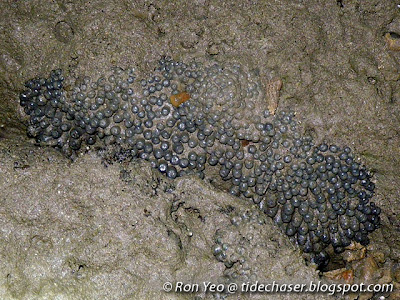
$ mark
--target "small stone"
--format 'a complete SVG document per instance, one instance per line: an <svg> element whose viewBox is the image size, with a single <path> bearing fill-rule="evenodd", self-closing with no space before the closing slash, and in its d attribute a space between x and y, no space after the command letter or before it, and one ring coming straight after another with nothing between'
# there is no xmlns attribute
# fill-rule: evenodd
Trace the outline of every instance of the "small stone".
<svg viewBox="0 0 400 300"><path fill-rule="evenodd" d="M210 43L207 48L207 53L210 55L218 55L219 53L219 47L214 43Z"/></svg>
<svg viewBox="0 0 400 300"><path fill-rule="evenodd" d="M392 32L389 32L385 34L385 40L389 50L396 51L400 51L400 35L396 33Z"/></svg>

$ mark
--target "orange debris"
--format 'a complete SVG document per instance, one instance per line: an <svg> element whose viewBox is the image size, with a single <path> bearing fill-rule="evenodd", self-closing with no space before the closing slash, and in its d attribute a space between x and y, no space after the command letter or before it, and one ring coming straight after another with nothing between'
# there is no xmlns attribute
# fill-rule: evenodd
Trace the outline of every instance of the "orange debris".
<svg viewBox="0 0 400 300"><path fill-rule="evenodd" d="M354 271L352 270L348 270L344 271L341 275L341 279L342 279L347 283L352 283L354 279Z"/></svg>
<svg viewBox="0 0 400 300"><path fill-rule="evenodd" d="M190 99L190 94L186 92L181 92L175 95L171 95L170 100L172 105L176 107L177 107L183 103Z"/></svg>
<svg viewBox="0 0 400 300"><path fill-rule="evenodd" d="M245 147L249 145L250 141L246 140L241 140L241 143L242 147Z"/></svg>
<svg viewBox="0 0 400 300"><path fill-rule="evenodd" d="M347 283L353 283L354 279L354 272L352 269L340 268L342 269L337 269L330 271L324 273L324 276L327 278L338 281L343 281Z"/></svg>

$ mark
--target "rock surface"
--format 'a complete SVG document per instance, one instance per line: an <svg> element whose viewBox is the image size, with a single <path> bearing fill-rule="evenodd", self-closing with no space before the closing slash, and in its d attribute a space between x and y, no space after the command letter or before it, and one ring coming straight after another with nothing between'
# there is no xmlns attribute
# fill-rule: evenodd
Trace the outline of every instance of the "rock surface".
<svg viewBox="0 0 400 300"><path fill-rule="evenodd" d="M318 281L318 276L314 269L305 265L300 253L266 216L260 214L257 208L225 193L216 190L195 176L169 180L142 161L125 164L104 165L99 157L89 154L81 157L73 163L60 156L58 152L35 148L29 145L21 143L0 151L0 170L9 174L0 181L2 192L0 215L2 232L0 252L2 257L0 295L2 299L119 299L191 299L195 296L201 297L204 293L163 293L162 286L164 282L202 283L208 281L219 284L233 269L251 272L252 277L239 277L266 282L278 281L288 283ZM221 230L237 237L226 241L232 249L242 248L242 260L236 263L234 268L228 268L214 258L213 247ZM242 225L232 225L232 217L257 215L253 221L249 220ZM292 298L292 294L281 294L278 299ZM321 297L310 294L311 299ZM211 299L214 294L210 293L206 297ZM303 299L303 294L299 294L297 299ZM244 300L249 295L243 294Z"/></svg>

